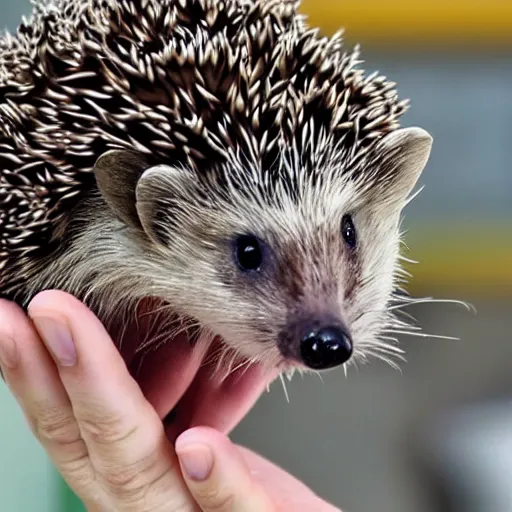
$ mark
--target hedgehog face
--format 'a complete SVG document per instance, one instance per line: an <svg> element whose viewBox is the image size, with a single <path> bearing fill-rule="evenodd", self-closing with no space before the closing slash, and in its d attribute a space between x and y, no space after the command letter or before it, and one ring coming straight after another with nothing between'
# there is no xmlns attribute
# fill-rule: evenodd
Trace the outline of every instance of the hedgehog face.
<svg viewBox="0 0 512 512"><path fill-rule="evenodd" d="M259 170L235 169L234 164L213 172L201 174L184 168L162 165L145 168L139 157L108 153L97 162L96 173L100 190L112 210L139 235L143 233L147 276L155 293L175 306L177 312L195 319L243 357L275 367L298 366L320 370L346 363L351 357L364 359L370 354L389 353L392 349L378 338L389 322L387 307L395 283L399 241L398 229L400 213L428 158L431 144L431 137L421 129L403 129L387 134L365 157L343 162L332 161L331 166L308 173L294 165L281 166L278 179L264 181ZM132 183L134 192L132 196L126 194Z"/></svg>

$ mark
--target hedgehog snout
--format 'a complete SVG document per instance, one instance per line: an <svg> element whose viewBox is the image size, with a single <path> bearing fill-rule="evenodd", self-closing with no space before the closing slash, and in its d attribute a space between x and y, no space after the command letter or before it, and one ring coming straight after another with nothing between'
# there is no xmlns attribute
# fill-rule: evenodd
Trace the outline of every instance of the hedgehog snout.
<svg viewBox="0 0 512 512"><path fill-rule="evenodd" d="M296 359L309 368L315 370L325 370L340 366L345 363L351 358L353 351L353 343L349 330L342 321L335 319L311 320L301 321L290 326L281 333L279 345L282 353L286 358Z"/></svg>
<svg viewBox="0 0 512 512"><path fill-rule="evenodd" d="M333 368L342 365L350 359L353 351L353 345L352 340L345 328L333 325L324 327L318 330L313 330L303 337L300 343L300 354L302 362L311 369L322 370Z"/></svg>

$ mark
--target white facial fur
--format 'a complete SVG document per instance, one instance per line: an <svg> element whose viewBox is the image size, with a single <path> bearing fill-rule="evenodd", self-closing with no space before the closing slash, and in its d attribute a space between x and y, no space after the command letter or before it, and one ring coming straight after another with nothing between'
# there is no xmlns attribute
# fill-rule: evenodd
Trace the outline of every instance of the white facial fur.
<svg viewBox="0 0 512 512"><path fill-rule="evenodd" d="M214 178L201 179L191 170L163 165L154 166L142 173L135 190L135 214L127 212L130 207L124 198L114 197L108 190L112 161L104 167L107 172L97 171L100 188L107 202L121 219L138 218L147 246L144 265L138 264L139 271L151 285L152 293L169 301L180 314L198 320L200 324L247 358L262 361L272 366L289 364L278 342L280 334L291 324L312 317L335 317L347 325L354 342L354 358L361 360L372 354L384 354L392 349L378 337L390 322L387 306L397 279L400 213L427 161L431 146L431 137L421 129L402 129L389 134L364 158L350 162L331 161L331 168L319 170L307 177L288 160L282 177L263 191L255 187L262 181L258 170L245 175L239 170L229 169L222 188ZM233 239L240 234L251 234L263 241L266 252L261 272L249 276L241 272L234 261ZM357 246L352 253L346 246L341 235L341 219L346 212L352 215L357 234ZM291 181L297 184L298 195L290 194L285 185ZM236 189L236 177L242 179L245 194ZM318 177L322 171L322 183L314 185L311 176Z"/></svg>

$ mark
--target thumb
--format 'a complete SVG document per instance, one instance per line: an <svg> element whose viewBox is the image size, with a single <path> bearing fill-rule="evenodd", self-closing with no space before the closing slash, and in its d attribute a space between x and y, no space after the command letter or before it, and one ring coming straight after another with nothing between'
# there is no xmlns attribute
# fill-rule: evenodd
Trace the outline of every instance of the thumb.
<svg viewBox="0 0 512 512"><path fill-rule="evenodd" d="M226 436L212 429L204 427L197 427L187 431L177 438L175 447L180 463L185 481L192 495L203 512L275 512L275 507L261 486L253 477L242 455Z"/></svg>

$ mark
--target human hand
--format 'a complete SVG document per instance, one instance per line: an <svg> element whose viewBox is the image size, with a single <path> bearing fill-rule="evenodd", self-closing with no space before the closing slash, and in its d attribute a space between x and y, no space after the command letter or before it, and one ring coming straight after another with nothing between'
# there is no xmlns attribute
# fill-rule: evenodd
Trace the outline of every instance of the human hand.
<svg viewBox="0 0 512 512"><path fill-rule="evenodd" d="M37 297L29 307L29 318L14 304L0 301L0 363L6 380L22 408L35 434L65 479L90 511L157 511L228 510L232 511L317 510L334 510L292 477L249 451L233 446L221 432L203 427L195 428L180 435L184 429L205 423L225 432L234 426L259 394L267 379L255 369L235 378L237 382L220 382L207 377L207 369L197 370L207 352L180 345L166 347L143 361L141 385L153 400L153 405L127 370L127 363L130 359L130 336L126 338L124 360L99 322L90 311L75 299L60 292L45 292ZM186 454L210 447L214 463L207 479L199 482L197 470L188 477ZM161 419L179 401L177 421L165 428ZM166 369L172 373L165 389ZM200 399L203 395L208 403L204 406ZM176 452L172 443L177 436ZM217 409L224 413L211 413Z"/></svg>
<svg viewBox="0 0 512 512"><path fill-rule="evenodd" d="M65 293L52 291L40 294L30 304L27 316L17 305L0 300L0 364L6 382L22 408L34 433L64 478L90 510L197 510L183 481L173 446L174 438L187 428L196 425L208 425L224 432L229 431L249 409L266 385L266 378L256 366L241 375L236 373L221 382L212 374L208 364L201 366L208 357L207 347L191 347L187 340L179 337L136 363L137 382L128 372L127 366L134 361L134 348L145 333L144 321L151 323L151 318L144 317L137 328L129 327L123 341L124 360L100 322L82 303ZM177 405L176 421L164 426L161 420Z"/></svg>

